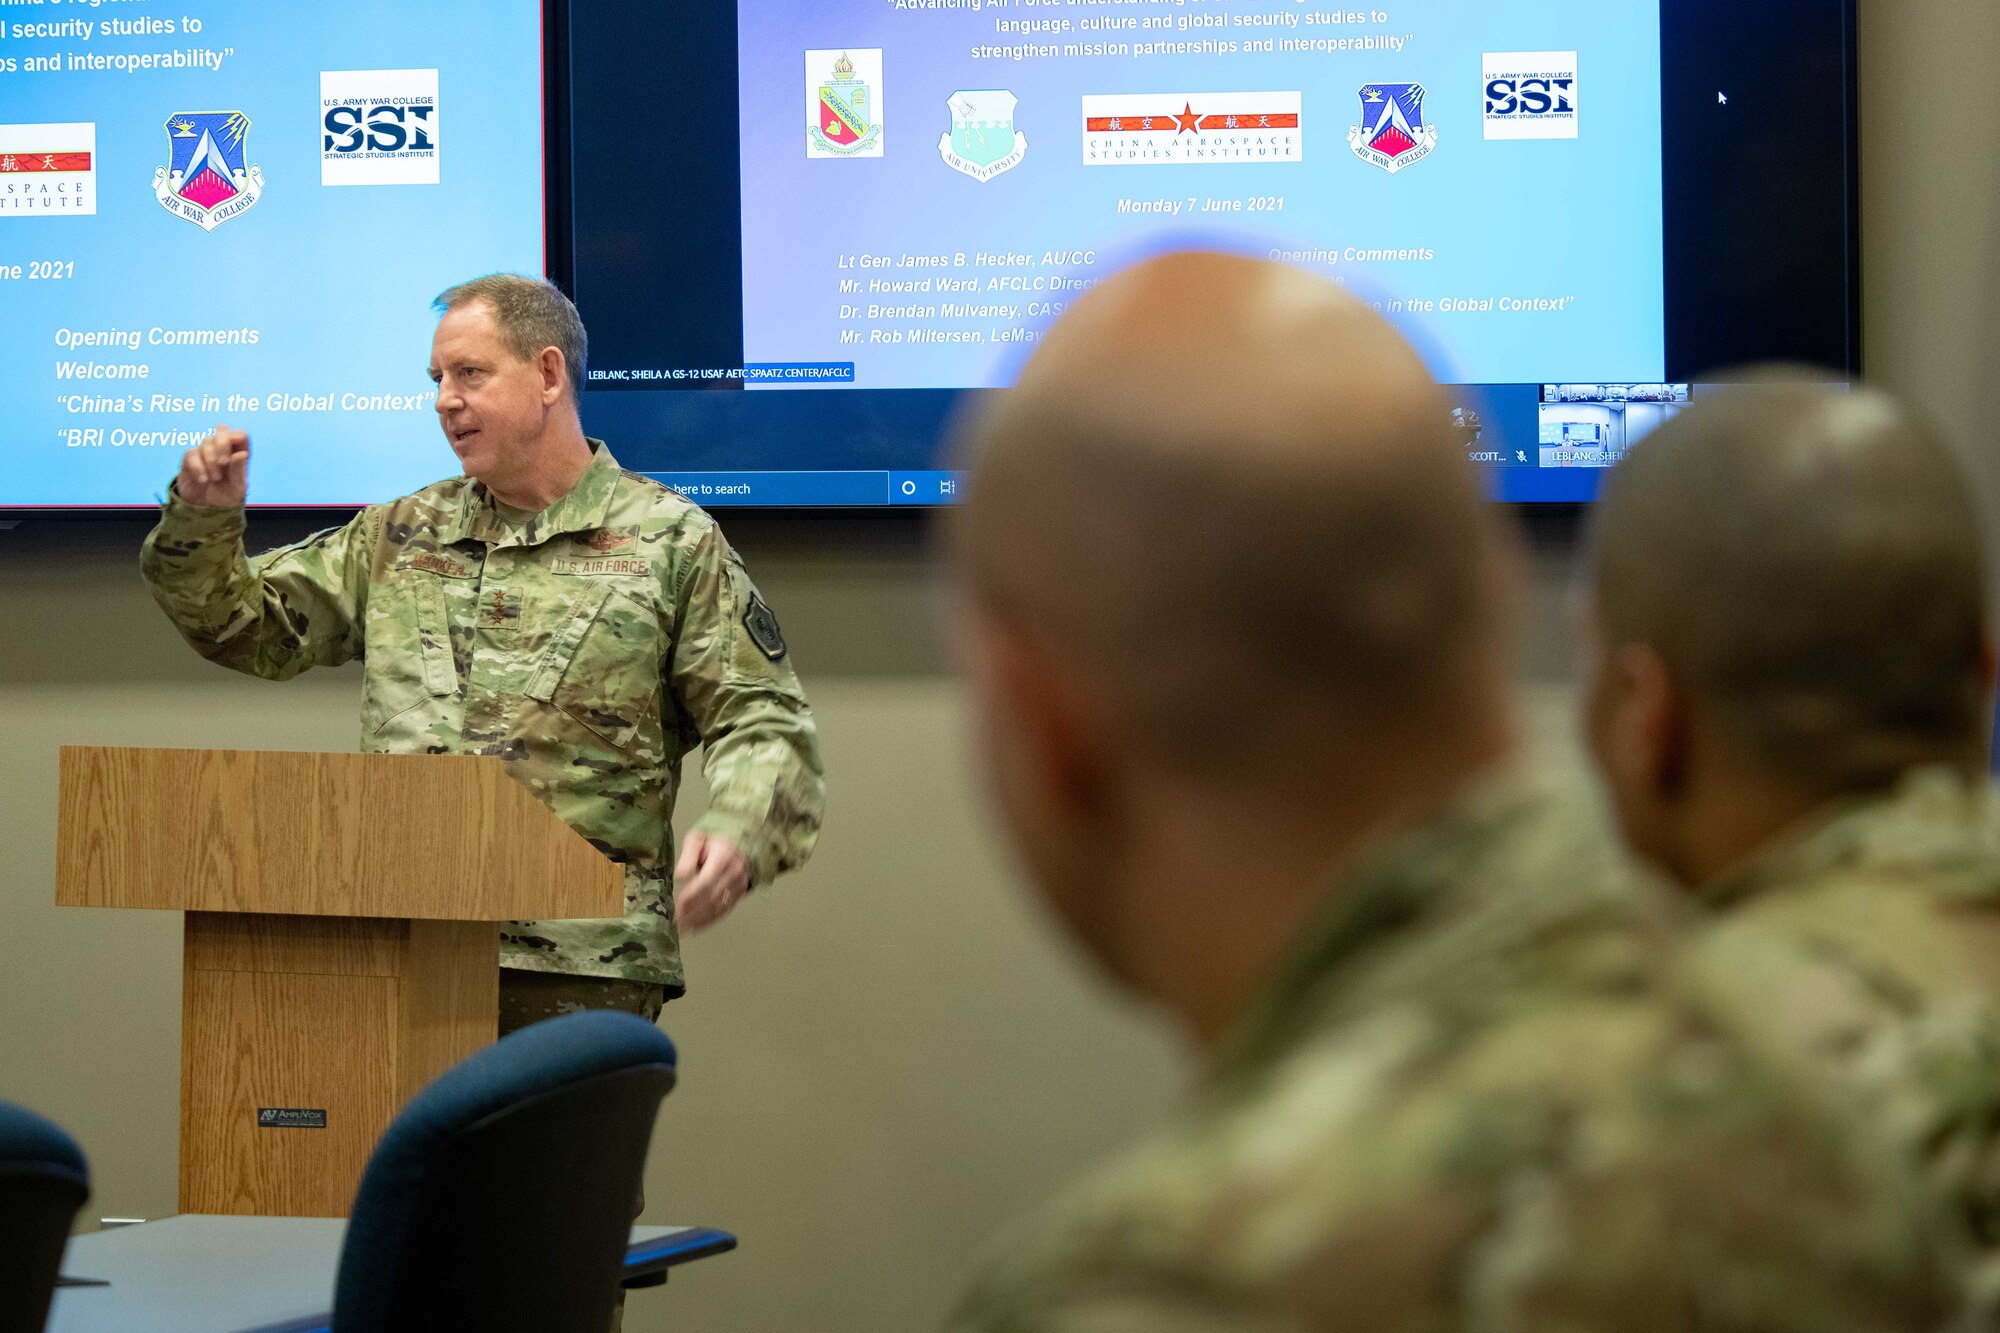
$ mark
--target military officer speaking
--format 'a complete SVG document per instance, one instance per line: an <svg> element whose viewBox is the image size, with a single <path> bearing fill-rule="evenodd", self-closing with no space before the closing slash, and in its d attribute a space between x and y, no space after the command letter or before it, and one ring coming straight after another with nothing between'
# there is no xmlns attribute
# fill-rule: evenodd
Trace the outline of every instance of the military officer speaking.
<svg viewBox="0 0 2000 1333"><path fill-rule="evenodd" d="M264 679L284 680L315 666L364 661L361 747L376 752L501 755L514 776L627 871L623 919L508 923L500 934L502 1032L570 1008L623 1008L651 1016L685 985L677 935L718 921L751 889L806 860L820 826L824 777L813 723L776 620L711 518L672 490L620 468L604 444L584 436L577 407L586 361L586 334L573 304L546 281L495 274L443 292L430 363L439 422L465 473L360 513L350 523L251 559L242 545L250 439L224 425L187 454L143 555L143 571L156 599L191 645L207 659ZM674 856L670 825L684 753L701 743L712 803Z"/></svg>

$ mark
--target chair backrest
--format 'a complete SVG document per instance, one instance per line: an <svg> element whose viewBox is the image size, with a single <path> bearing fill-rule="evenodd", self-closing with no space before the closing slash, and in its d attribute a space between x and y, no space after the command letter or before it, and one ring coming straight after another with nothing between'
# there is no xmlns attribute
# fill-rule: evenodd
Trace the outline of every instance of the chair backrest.
<svg viewBox="0 0 2000 1333"><path fill-rule="evenodd" d="M609 1325L658 1103L674 1085L676 1054L670 1039L642 1018L616 1011L566 1015L522 1029L460 1063L418 1094L391 1124L372 1154L355 1199L336 1279L334 1333L379 1333L465 1327L500 1333L601 1333Z"/></svg>
<svg viewBox="0 0 2000 1333"><path fill-rule="evenodd" d="M45 1324L58 1268L75 1215L89 1195L88 1166L76 1142L55 1124L16 1105L0 1101L0 1333L40 1333Z"/></svg>

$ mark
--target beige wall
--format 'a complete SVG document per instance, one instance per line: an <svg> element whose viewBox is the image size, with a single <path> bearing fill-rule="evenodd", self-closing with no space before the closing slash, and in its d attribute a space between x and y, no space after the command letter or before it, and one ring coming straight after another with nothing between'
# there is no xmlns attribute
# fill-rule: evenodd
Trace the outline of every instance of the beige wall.
<svg viewBox="0 0 2000 1333"><path fill-rule="evenodd" d="M648 1177L649 1219L710 1222L738 1230L745 1247L636 1298L628 1328L701 1327L723 1333L872 1333L933 1322L992 1229L1167 1105L1183 1073L1170 1040L1091 982L1024 903L979 813L965 758L958 697L946 674L919 524L897 516L728 524L785 623L821 718L832 776L830 825L815 863L688 948L692 990L664 1019L683 1049L683 1084L666 1103ZM54 757L61 742L346 749L354 741L357 677L351 669L269 686L206 667L181 647L138 587L133 563L143 521L30 521L0 538L0 988L0 1094L33 1103L80 1134L97 1172L91 1215L159 1215L173 1208L178 1024L177 919L163 914L71 913L51 907ZM2000 46L2000 13L1984 0L1863 0L1868 354L1878 378L1922 394L1991 461L1983 430L2000 326L1992 317L2000 227L1992 197L2000 102L1984 64ZM1543 532L1523 664L1547 732L1561 731L1568 664L1561 599L1570 563L1566 532Z"/></svg>
<svg viewBox="0 0 2000 1333"><path fill-rule="evenodd" d="M1862 54L1864 311L1865 355L1870 376L1885 384L1922 395L1969 450L1989 500L2000 498L2000 450L1995 447L1993 394L2000 365L2000 213L1994 188L2000 176L2000 84L1980 71L2000 46L2000 7L1987 0L1860 0L1860 50ZM1949 107L1928 118L1950 128L1938 133L1911 130L1914 102L1933 96L1943 97Z"/></svg>

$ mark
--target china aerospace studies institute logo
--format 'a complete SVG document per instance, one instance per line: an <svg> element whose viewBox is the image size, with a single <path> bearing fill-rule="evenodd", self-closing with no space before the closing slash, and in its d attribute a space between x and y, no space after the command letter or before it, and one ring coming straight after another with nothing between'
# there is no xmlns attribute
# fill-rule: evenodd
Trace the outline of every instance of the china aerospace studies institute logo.
<svg viewBox="0 0 2000 1333"><path fill-rule="evenodd" d="M944 163L982 183L1022 162L1029 142L1015 127L1016 96L1007 90L960 90L947 99L951 117L951 129L941 136L938 147Z"/></svg>
<svg viewBox="0 0 2000 1333"><path fill-rule="evenodd" d="M1360 90L1363 123L1351 129L1348 142L1361 160L1392 174L1423 160L1434 151L1438 137L1437 127L1424 124L1425 89L1421 84L1369 84Z"/></svg>
<svg viewBox="0 0 2000 1333"><path fill-rule="evenodd" d="M153 186L161 206L209 231L251 209L261 196L265 183L259 166L246 164L245 140L251 123L240 111L178 113L165 122L171 149L170 166L157 168Z"/></svg>
<svg viewBox="0 0 2000 1333"><path fill-rule="evenodd" d="M1302 94L1297 91L1086 95L1082 96L1082 162L1087 166L1226 165L1293 163L1303 161Z"/></svg>
<svg viewBox="0 0 2000 1333"><path fill-rule="evenodd" d="M0 217L82 216L96 213L95 122L34 124L0 124Z"/></svg>
<svg viewBox="0 0 2000 1333"><path fill-rule="evenodd" d="M879 157L883 155L882 128L883 102L881 49L843 51L809 51L805 53L807 102L810 116L807 149L808 157Z"/></svg>

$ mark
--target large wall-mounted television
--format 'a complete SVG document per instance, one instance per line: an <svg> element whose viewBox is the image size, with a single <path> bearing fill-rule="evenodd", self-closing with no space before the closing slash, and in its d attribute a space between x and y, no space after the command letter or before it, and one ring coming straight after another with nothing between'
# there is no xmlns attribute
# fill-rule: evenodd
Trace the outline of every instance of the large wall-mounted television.
<svg viewBox="0 0 2000 1333"><path fill-rule="evenodd" d="M404 493L457 470L436 422L427 370L432 295L472 272L540 269L545 259L543 7L539 0L355 0L336 6L208 0L179 9L124 3L0 6L0 379L7 407L0 456L0 507L109 507L153 504L172 479L181 453L223 420L252 432L252 502L280 506L356 505Z"/></svg>
<svg viewBox="0 0 2000 1333"><path fill-rule="evenodd" d="M45 85L0 72L1 152L24 127L94 123L93 213L10 217L0 170L1 263L61 263L64 277L0 280L15 314L0 329L17 414L0 506L146 504L166 482L172 450L130 438L198 431L253 396L253 503L351 505L389 497L453 470L428 410L374 404L425 397L430 295L472 272L541 266L578 301L592 337L584 422L621 460L710 506L861 507L949 503L956 491L943 429L966 392L1003 392L1049 321L1116 266L1171 245L1215 245L1303 266L1382 306L1453 388L1458 432L1503 500L1586 501L1624 450L1732 367L1776 359L1859 373L1853 0L1443 0L1350 7L1307 0L684 0L673 5L520 0L424 6L387 25L280 17L243 2L208 7L239 52L215 70L66 72ZM402 146L340 162L351 128L335 112L381 117L405 89L323 81L361 71L432 71L437 183L321 184L336 167L417 170ZM254 209L208 226L190 216L176 112L239 111L266 182ZM255 346L159 346L152 329L256 328ZM54 378L80 360L150 365L144 387ZM97 56L123 46L45 35L0 49ZM139 331L141 346L58 345L64 332ZM75 394L147 402L116 417L74 407ZM220 137L204 162L237 169L223 121ZM1200 374L1201 347L1156 348Z"/></svg>
<svg viewBox="0 0 2000 1333"><path fill-rule="evenodd" d="M629 459L711 504L937 504L956 488L938 437L961 392L1004 389L1047 321L1114 266L1167 244L1216 244L1301 265L1380 303L1457 391L1460 435L1504 499L1584 501L1626 445L1699 392L1698 381L1748 362L1781 359L1858 372L1852 9L1847 0L1785 0L1749 7L1712 0L1439 0L1365 8L1281 0L992 3L988 0L757 0L629 10L572 0L566 16L568 231L555 254L593 329L590 422ZM1603 421L1599 448L1543 447L1549 430ZM1158 347L1199 375L1202 348ZM650 79L670 95L632 98Z"/></svg>

